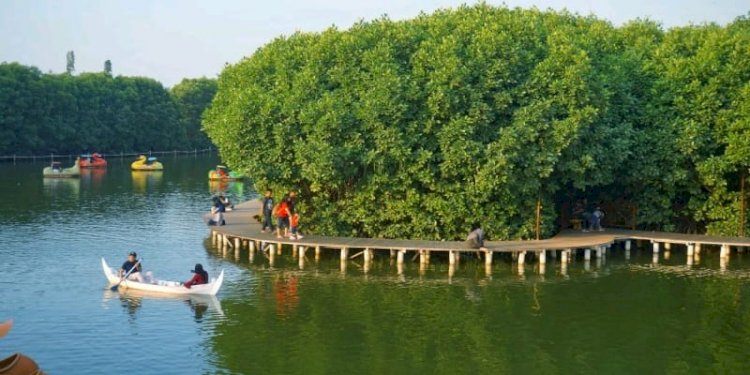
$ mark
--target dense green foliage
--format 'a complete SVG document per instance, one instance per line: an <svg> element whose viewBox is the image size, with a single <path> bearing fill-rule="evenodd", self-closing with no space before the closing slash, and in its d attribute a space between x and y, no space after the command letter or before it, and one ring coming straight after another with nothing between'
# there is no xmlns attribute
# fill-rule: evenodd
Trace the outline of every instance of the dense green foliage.
<svg viewBox="0 0 750 375"><path fill-rule="evenodd" d="M562 197L587 196L600 200L623 201L637 205L639 225L654 228L737 233L739 172L750 165L749 124L750 22L744 17L725 27L710 25L663 30L652 22L638 21L616 28L606 21L559 12L500 8L481 4L395 22L385 19L359 23L344 32L333 28L320 33L300 33L276 39L221 74L218 92L204 119L204 127L229 165L250 174L259 189L270 187L280 193L291 188L300 190L306 225L316 233L457 240L465 235L471 222L481 221L493 238L533 238L537 196L543 203L543 231L548 234L554 229Z"/></svg>
<svg viewBox="0 0 750 375"><path fill-rule="evenodd" d="M184 79L178 84L171 89L171 94L177 103L183 127L185 131L186 140L190 147L205 148L212 146L211 142L202 130L202 115L204 111L210 104L217 90L216 79L200 78L198 79Z"/></svg>
<svg viewBox="0 0 750 375"><path fill-rule="evenodd" d="M38 69L13 63L2 63L0 67L0 154L6 155L13 154L76 153L86 151L110 152L204 148L209 144L205 135L200 134L200 120L201 110L196 107L200 104L206 105L215 91L208 79L194 80L203 83L196 89L191 81L173 87L174 96L154 79L138 77L111 76L111 72L95 73L86 73L75 76L68 74L43 74Z"/></svg>

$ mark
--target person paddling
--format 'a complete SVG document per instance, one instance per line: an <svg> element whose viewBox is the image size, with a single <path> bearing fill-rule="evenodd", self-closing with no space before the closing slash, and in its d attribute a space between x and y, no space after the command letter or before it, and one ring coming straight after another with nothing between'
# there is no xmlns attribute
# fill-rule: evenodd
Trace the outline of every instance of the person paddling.
<svg viewBox="0 0 750 375"><path fill-rule="evenodd" d="M209 280L208 274L203 268L202 264L196 264L193 270L190 271L195 274L194 275L191 280L188 281L183 284L188 289L195 285L207 284Z"/></svg>
<svg viewBox="0 0 750 375"><path fill-rule="evenodd" d="M118 276L121 278L130 272L127 279L132 281L145 282L142 273L142 264L137 259L137 252L130 252L127 261L124 262L119 272ZM133 269L131 273L131 269Z"/></svg>

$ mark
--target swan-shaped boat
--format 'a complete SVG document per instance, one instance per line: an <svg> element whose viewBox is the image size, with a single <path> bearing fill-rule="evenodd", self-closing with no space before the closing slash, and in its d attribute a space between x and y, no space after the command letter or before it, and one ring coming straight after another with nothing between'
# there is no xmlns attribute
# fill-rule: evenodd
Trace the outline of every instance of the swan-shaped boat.
<svg viewBox="0 0 750 375"><path fill-rule="evenodd" d="M43 176L46 178L72 178L79 177L80 173L80 160L81 159L77 158L73 166L68 168L62 168L60 162L55 162L53 161L51 165L43 169Z"/></svg>
<svg viewBox="0 0 750 375"><path fill-rule="evenodd" d="M163 165L158 161L156 157L147 157L144 155L139 155L137 160L130 164L133 171L159 171L163 170Z"/></svg>

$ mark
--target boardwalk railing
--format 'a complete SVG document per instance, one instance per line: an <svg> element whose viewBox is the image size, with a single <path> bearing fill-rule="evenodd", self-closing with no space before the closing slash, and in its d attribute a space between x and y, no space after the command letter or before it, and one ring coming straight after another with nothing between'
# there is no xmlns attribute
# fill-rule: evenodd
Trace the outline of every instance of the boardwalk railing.
<svg viewBox="0 0 750 375"><path fill-rule="evenodd" d="M154 151L130 152L108 153L100 153L103 157L108 159L115 158L135 157L139 155L172 155L176 156L181 155L194 155L207 153L210 154L216 150L212 148L197 149L196 148L191 150ZM49 153L51 154L39 155L0 155L0 162L12 162L14 163L24 161L50 160L51 161L57 159L67 159L71 160L82 154L61 154Z"/></svg>

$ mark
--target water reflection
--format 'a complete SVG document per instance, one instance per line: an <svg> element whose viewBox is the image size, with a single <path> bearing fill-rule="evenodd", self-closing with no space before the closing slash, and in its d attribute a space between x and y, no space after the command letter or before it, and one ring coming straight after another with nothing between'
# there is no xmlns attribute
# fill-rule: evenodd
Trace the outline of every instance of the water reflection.
<svg viewBox="0 0 750 375"><path fill-rule="evenodd" d="M173 295L156 293L129 289L119 289L116 292L106 289L103 296L104 302L117 299L129 317L130 323L135 322L137 316L142 307L145 300L178 301L183 301L191 312L195 321L200 322L204 320L208 313L212 316L224 317L224 312L219 301L216 296L190 295Z"/></svg>
<svg viewBox="0 0 750 375"><path fill-rule="evenodd" d="M87 168L80 170L80 179L85 185L97 188L101 186L105 176L107 172L107 169L99 168L94 169Z"/></svg>
<svg viewBox="0 0 750 375"><path fill-rule="evenodd" d="M244 195L244 183L241 181L213 181L209 180L209 192L216 194L220 193L227 194L231 194L239 197Z"/></svg>
<svg viewBox="0 0 750 375"><path fill-rule="evenodd" d="M163 175L163 171L131 171L131 173L134 191L138 192L143 193L154 190L161 184Z"/></svg>
<svg viewBox="0 0 750 375"><path fill-rule="evenodd" d="M43 181L43 190L46 196L55 197L72 197L77 198L80 192L80 180L77 178L57 178L51 179L46 177Z"/></svg>

